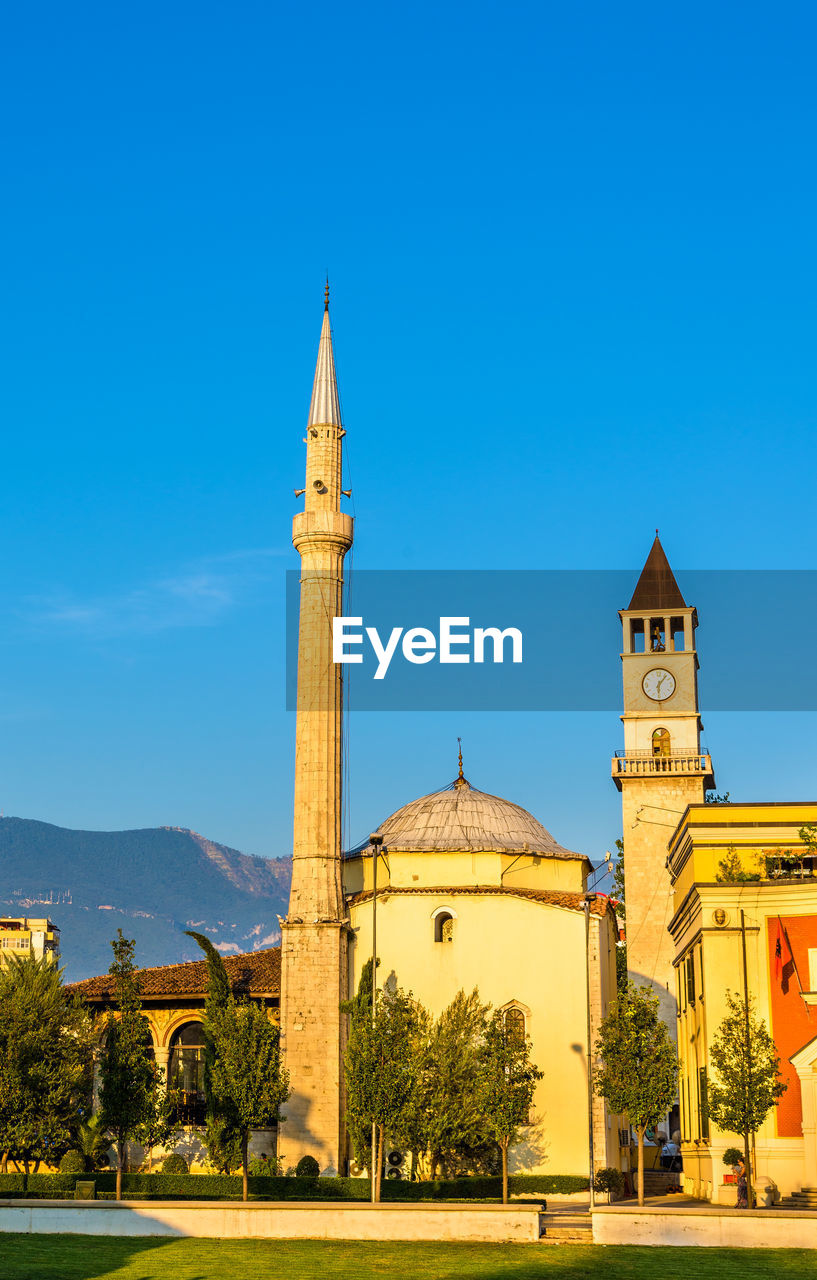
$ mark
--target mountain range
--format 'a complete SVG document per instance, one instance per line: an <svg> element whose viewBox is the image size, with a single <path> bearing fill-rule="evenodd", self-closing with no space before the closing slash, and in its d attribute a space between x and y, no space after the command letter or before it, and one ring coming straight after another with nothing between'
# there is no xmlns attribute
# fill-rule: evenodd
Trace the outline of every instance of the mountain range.
<svg viewBox="0 0 817 1280"><path fill-rule="evenodd" d="M112 832L70 830L31 819L0 817L0 915L48 916L61 931L60 951L68 982L106 972L112 960L110 942L119 928L136 942L136 961L142 968L201 958L199 946L183 932L191 927L207 935L224 955L272 946L281 939L277 916L285 914L291 876L291 859L248 856L184 828L168 827Z"/></svg>

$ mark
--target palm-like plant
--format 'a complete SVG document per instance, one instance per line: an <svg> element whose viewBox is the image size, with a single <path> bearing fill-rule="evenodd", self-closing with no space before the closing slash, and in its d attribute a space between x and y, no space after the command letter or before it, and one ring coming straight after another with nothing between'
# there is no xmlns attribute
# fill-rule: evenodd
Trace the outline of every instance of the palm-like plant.
<svg viewBox="0 0 817 1280"><path fill-rule="evenodd" d="M86 1160L86 1164L89 1169L97 1169L109 1165L109 1158L108 1154L111 1143L110 1138L102 1122L101 1116L97 1113L81 1121L77 1130L77 1147L82 1153Z"/></svg>

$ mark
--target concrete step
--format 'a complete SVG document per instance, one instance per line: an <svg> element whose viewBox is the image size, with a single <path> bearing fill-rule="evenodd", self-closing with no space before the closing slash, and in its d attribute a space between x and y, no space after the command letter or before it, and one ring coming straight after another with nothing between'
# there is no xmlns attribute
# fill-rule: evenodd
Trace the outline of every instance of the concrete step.
<svg viewBox="0 0 817 1280"><path fill-rule="evenodd" d="M645 1171L644 1180L645 1193L653 1195L665 1193L680 1186L680 1175L674 1172L666 1171L651 1171ZM635 1184L637 1175L633 1173L632 1177Z"/></svg>
<svg viewBox="0 0 817 1280"><path fill-rule="evenodd" d="M574 1210L544 1212L540 1219L543 1234L540 1238L543 1243L556 1244L578 1243L587 1244L592 1243L592 1221L589 1213Z"/></svg>
<svg viewBox="0 0 817 1280"><path fill-rule="evenodd" d="M561 1227L580 1227L589 1229L593 1226L590 1213L573 1212L558 1213L547 1211L540 1215L540 1219L544 1226Z"/></svg>

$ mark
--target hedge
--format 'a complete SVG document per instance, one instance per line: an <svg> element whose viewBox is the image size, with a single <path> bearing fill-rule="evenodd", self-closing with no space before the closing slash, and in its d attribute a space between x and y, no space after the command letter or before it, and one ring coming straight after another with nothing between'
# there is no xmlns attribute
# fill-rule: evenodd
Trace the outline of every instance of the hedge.
<svg viewBox="0 0 817 1280"><path fill-rule="evenodd" d="M122 1174L123 1197L183 1199L241 1199L242 1181L239 1175L199 1174L159 1174ZM368 1200L370 1195L369 1179L251 1176L248 1181L251 1198L269 1200ZM497 1177L467 1177L457 1179L416 1182L401 1180L383 1180L381 1194L383 1200L400 1201L476 1199L500 1199L501 1179ZM97 1195L106 1197L115 1191L115 1172L105 1171L82 1174L54 1173L0 1174L0 1197L17 1197L24 1193L40 1198L73 1197L76 1181L95 1181ZM510 1194L540 1196L569 1193L587 1189L588 1179L579 1175L512 1175L509 1180Z"/></svg>

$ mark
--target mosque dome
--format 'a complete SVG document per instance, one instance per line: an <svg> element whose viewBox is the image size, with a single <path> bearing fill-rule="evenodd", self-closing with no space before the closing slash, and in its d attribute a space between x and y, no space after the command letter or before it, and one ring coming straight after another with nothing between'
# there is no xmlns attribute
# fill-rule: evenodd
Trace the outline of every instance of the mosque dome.
<svg viewBox="0 0 817 1280"><path fill-rule="evenodd" d="M575 858L584 856L561 846L533 815L519 805L473 788L461 775L452 786L419 798L405 805L381 823L377 830L382 834L384 848L412 852L486 852L531 853L554 858ZM370 848L368 842L352 852L359 855Z"/></svg>

